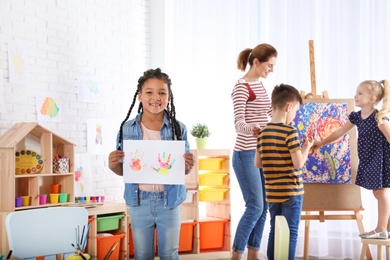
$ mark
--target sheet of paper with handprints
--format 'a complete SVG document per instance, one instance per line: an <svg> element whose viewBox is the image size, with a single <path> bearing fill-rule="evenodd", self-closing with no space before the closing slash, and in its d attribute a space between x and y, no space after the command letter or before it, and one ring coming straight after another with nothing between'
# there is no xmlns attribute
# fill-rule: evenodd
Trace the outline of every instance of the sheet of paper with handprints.
<svg viewBox="0 0 390 260"><path fill-rule="evenodd" d="M185 162L183 156L185 152L185 141L152 140L124 140L123 145L125 156L123 163L123 179L125 183L167 184L184 184L185 176Z"/></svg>

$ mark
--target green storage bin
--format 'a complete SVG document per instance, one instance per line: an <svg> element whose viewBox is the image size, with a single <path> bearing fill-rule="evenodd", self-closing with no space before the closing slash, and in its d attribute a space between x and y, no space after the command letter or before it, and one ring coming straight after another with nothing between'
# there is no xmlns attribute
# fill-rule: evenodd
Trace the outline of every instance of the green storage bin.
<svg viewBox="0 0 390 260"><path fill-rule="evenodd" d="M126 215L122 214L117 214L119 215L115 215L107 216L97 217L97 232L109 231L113 230L117 230L119 227L119 221Z"/></svg>

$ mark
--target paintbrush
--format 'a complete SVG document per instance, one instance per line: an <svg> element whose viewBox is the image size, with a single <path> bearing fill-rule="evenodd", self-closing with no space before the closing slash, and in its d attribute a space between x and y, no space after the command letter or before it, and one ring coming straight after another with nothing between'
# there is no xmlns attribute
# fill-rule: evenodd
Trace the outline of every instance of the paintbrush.
<svg viewBox="0 0 390 260"><path fill-rule="evenodd" d="M108 260L115 249L119 243L120 242L115 242L109 250L104 260Z"/></svg>
<svg viewBox="0 0 390 260"><path fill-rule="evenodd" d="M12 254L12 250L10 250L8 254L6 259L10 259Z"/></svg>

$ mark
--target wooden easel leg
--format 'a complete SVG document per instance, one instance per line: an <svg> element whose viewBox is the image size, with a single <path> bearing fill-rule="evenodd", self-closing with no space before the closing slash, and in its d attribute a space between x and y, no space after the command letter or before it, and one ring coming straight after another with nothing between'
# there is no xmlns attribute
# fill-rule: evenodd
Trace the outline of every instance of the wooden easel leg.
<svg viewBox="0 0 390 260"><path fill-rule="evenodd" d="M307 260L310 258L308 258L309 240L310 224L310 220L305 220L305 225L304 242L304 249L303 260ZM310 215L310 212L306 212L306 215Z"/></svg>
<svg viewBox="0 0 390 260"><path fill-rule="evenodd" d="M363 217L362 216L360 213L361 212L357 210L353 211L355 212L355 216L357 223L359 231L359 233L361 233L365 232L362 220ZM372 259L371 252L370 253L370 249L367 245L366 255L367 259Z"/></svg>

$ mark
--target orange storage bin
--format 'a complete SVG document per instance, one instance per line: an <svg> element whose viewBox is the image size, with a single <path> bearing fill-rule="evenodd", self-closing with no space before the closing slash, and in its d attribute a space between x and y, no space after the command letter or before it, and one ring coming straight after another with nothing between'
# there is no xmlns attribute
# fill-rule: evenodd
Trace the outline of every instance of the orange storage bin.
<svg viewBox="0 0 390 260"><path fill-rule="evenodd" d="M193 246L194 226L198 223L192 220L182 220L180 233L179 242L179 247L178 251L181 252L186 252L191 251L193 250Z"/></svg>
<svg viewBox="0 0 390 260"><path fill-rule="evenodd" d="M120 257L121 239L123 239L126 235L126 233L122 233L110 235L107 235L99 236L99 232L97 238L96 236L97 242L97 254L96 259L99 260L104 260L109 252L109 251L114 244L118 242L120 244L118 244L109 258L109 260L121 260ZM103 233L106 234L108 233Z"/></svg>
<svg viewBox="0 0 390 260"><path fill-rule="evenodd" d="M128 249L128 253L130 256L134 256L134 246L132 232L131 225L129 225L128 232L128 236L129 240L128 243L129 245ZM157 233L155 229L154 234L154 249L156 253L157 251Z"/></svg>
<svg viewBox="0 0 390 260"><path fill-rule="evenodd" d="M228 221L227 219L223 219L207 217L199 220L200 228L200 250L204 250L217 249L223 248L224 244L225 229L225 225Z"/></svg>
<svg viewBox="0 0 390 260"><path fill-rule="evenodd" d="M199 159L198 162L198 169L201 170L218 170L222 169L222 164L225 159L223 158L206 158L202 159Z"/></svg>

